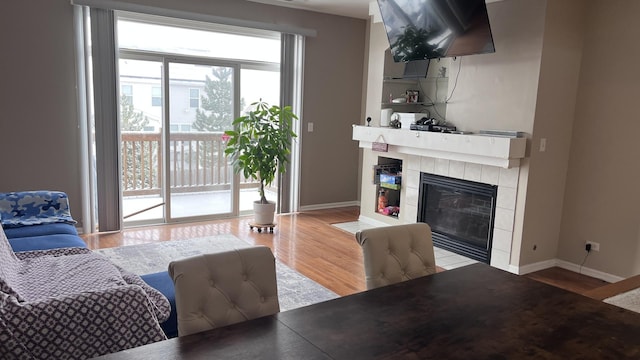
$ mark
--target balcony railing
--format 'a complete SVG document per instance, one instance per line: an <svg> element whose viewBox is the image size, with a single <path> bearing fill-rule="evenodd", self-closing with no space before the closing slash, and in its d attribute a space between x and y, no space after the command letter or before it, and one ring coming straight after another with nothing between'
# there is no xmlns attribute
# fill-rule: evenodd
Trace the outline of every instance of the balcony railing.
<svg viewBox="0 0 640 360"><path fill-rule="evenodd" d="M225 144L222 139L222 132L211 133L195 132L186 133L171 133L169 141L169 175L171 192L176 193L229 190L233 179L233 172L228 160L224 153ZM122 178L123 196L152 195L160 195L163 187L163 168L165 164L160 133L136 132L122 132L121 136L122 170ZM241 175L240 184L241 188L250 188L259 186L256 181L246 179Z"/></svg>

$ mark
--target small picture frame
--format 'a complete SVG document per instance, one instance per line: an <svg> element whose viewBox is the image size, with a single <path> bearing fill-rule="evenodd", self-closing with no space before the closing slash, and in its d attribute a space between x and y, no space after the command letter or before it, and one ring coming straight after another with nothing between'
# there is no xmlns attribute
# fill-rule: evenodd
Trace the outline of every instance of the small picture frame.
<svg viewBox="0 0 640 360"><path fill-rule="evenodd" d="M417 90L407 90L406 93L407 103L417 103L419 100L419 91Z"/></svg>

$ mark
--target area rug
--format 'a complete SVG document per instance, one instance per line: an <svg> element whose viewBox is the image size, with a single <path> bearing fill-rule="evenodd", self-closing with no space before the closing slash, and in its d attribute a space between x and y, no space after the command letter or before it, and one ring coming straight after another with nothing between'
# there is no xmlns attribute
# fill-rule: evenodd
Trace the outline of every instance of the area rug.
<svg viewBox="0 0 640 360"><path fill-rule="evenodd" d="M635 289L631 290L603 300L604 302L636 312L640 313L640 287Z"/></svg>
<svg viewBox="0 0 640 360"><path fill-rule="evenodd" d="M198 255L248 247L253 246L230 234L216 236L128 246L95 250L96 252L105 256L124 269L139 275L153 273L167 270L171 261ZM282 311L296 308L331 299L337 298L338 295L276 260L277 282L280 306Z"/></svg>

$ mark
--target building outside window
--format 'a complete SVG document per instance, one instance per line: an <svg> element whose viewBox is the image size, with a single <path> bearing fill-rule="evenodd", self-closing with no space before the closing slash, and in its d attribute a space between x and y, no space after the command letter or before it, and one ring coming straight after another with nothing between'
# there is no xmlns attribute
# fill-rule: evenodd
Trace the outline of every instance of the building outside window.
<svg viewBox="0 0 640 360"><path fill-rule="evenodd" d="M121 85L121 96L125 96L129 102L129 104L133 104L133 86L131 85Z"/></svg>
<svg viewBox="0 0 640 360"><path fill-rule="evenodd" d="M152 106L160 106L162 105L161 88L162 87L157 87L153 86L151 90L152 91L151 100Z"/></svg>
<svg viewBox="0 0 640 360"><path fill-rule="evenodd" d="M189 103L190 108L199 108L200 98L200 90L196 88L191 88L190 90L189 88L190 98L190 105Z"/></svg>

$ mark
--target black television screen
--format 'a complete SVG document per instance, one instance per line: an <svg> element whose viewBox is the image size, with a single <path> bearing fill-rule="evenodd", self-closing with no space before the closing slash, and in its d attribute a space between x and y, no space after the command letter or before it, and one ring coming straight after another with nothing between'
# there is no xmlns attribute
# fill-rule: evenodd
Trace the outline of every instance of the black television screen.
<svg viewBox="0 0 640 360"><path fill-rule="evenodd" d="M486 7L485 0L377 0L389 41L392 55L395 62L401 62L495 52L495 50Z"/></svg>

